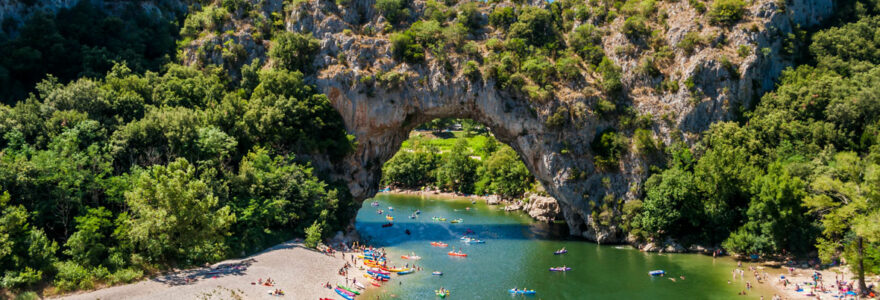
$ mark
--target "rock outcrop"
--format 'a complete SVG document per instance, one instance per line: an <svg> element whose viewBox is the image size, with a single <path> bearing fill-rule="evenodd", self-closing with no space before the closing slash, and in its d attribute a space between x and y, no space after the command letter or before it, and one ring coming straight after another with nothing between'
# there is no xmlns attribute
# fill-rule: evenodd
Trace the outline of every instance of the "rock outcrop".
<svg viewBox="0 0 880 300"><path fill-rule="evenodd" d="M488 75L475 80L429 57L425 64L404 64L392 59L389 37L383 34L366 35L356 34L366 27L379 28L383 18L374 12L372 0L354 0L347 7L339 8L330 1L303 1L293 10L288 26L289 30L313 33L321 42L321 53L314 63L320 70L313 80L343 117L348 131L357 138L358 149L332 168L335 178L346 181L356 199L367 199L378 191L382 164L392 157L414 127L437 118L469 118L487 125L496 137L517 151L528 168L556 201L572 234L602 243L624 243L626 236L609 216L594 212L602 203L617 203L638 197L649 166L649 157L632 146L614 168L599 168L590 144L598 134L609 129L627 131L615 121L604 118L590 109L600 98L590 92L590 81L559 86L550 101L533 101L518 93L500 89ZM692 54L677 53L673 61L662 73L676 80L681 87L677 92L659 92L653 89L662 78L642 75L635 70L640 58L638 54L610 50L631 45L619 30L623 18L613 22L603 40L607 55L623 69L624 101L629 101L638 114L656 117L651 128L655 138L670 143L679 138L691 144L714 122L730 119L740 107L752 105L755 98L772 88L774 81L790 62L783 53L786 36L799 26L804 27L819 23L832 12L832 0L796 0L781 8L778 1L760 0L752 4L744 21L723 31L703 25L686 2L676 2L664 7L669 15L665 43L676 46L688 31L717 36L727 44L699 49ZM546 118L558 111L568 111L564 126L549 126ZM728 53L740 46L750 48L750 54L741 58ZM451 56L448 63L459 71L466 59ZM380 82L377 77L392 72L399 76L395 82ZM620 214L620 205L609 205L607 215ZM543 199L539 216L552 209ZM425 3L415 1L416 11ZM612 221L599 222L604 217Z"/></svg>
<svg viewBox="0 0 880 300"><path fill-rule="evenodd" d="M551 222L556 220L561 214L561 209L555 198L533 194L529 194L525 197L529 199L522 209L534 219L541 222Z"/></svg>

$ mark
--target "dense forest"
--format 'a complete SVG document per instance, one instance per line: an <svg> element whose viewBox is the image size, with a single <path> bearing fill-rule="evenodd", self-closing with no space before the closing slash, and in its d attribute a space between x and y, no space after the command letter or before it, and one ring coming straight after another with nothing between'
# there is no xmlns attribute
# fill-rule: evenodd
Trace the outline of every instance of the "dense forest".
<svg viewBox="0 0 880 300"><path fill-rule="evenodd" d="M525 192L536 189L537 183L517 154L510 146L502 144L471 120L455 120L445 121L439 119L426 124L426 128L442 129L452 124L462 124L461 136L443 138L427 139L417 135L404 142L403 148L382 166L382 184L391 186L409 189L418 189L429 187L444 191L466 194L477 194L482 195L493 194L509 200L521 198ZM440 143L431 143L440 139Z"/></svg>
<svg viewBox="0 0 880 300"><path fill-rule="evenodd" d="M17 293L51 285L50 294L132 281L160 271L242 256L294 237L308 235L310 244L348 224L357 208L344 184L322 177L309 162L317 156L334 162L357 146L327 98L306 80L314 71L309 63L321 45L312 35L286 32L276 15L258 12L261 37L271 45L266 61L245 59L244 48L233 43L216 46L229 63L184 65L181 48L207 30L219 31L231 15L249 15L250 1L225 0L205 3L178 17L173 12L158 18L132 5L111 14L86 2L53 15L36 12L20 25L4 22L0 45L0 131L0 288ZM657 145L644 125L635 131L636 143L664 153L640 192L641 199L625 202L619 222L636 239L653 242L670 238L686 244L719 245L731 252L775 258L808 257L817 254L825 264L845 260L859 273L880 273L880 54L880 20L877 1L839 3L838 15L824 29L793 37L803 44L799 65L786 71L775 90L766 94L736 120L714 124L693 147L680 143ZM620 69L603 52L600 33L589 23L574 28L575 21L605 22L623 16L625 35L651 45L655 1L554 1L544 7L500 6L488 14L489 26L504 31L506 38L485 41L491 52L485 57L463 38L479 28L477 4L429 1L424 19L408 24L409 0L378 0L376 6L386 19L395 59L403 63L422 63L428 50L440 57L449 47L473 57L463 71L480 77L480 65L501 86L519 88L534 101L552 97L553 81L578 75L577 68L588 64L604 97L596 106L597 113L629 115L619 103ZM462 137L445 153L415 139L385 165L383 183L411 188L430 185L461 193L492 193L515 199L533 187L532 177L512 148L492 142L474 146ZM743 16L743 1L717 0L708 7L701 1L692 1L718 26L737 22ZM621 135L610 132L599 135L594 148L598 165L610 165L626 150ZM638 68L651 74L672 50L665 44ZM684 50L709 46L701 37L692 37L674 48ZM547 119L553 126L573 126L560 117ZM391 85L395 74L385 74L376 81ZM678 83L664 84L659 89L678 89ZM632 115L625 122L641 123Z"/></svg>

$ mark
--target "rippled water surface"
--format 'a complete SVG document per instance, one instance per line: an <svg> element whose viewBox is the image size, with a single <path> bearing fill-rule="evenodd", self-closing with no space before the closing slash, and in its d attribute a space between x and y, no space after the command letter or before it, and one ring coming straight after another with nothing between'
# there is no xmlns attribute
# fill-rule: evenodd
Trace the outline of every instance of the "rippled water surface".
<svg viewBox="0 0 880 300"><path fill-rule="evenodd" d="M449 299L501 299L526 297L537 299L757 299L762 292L768 300L773 292L753 290L745 297L736 294L745 287L742 280L727 284L736 263L728 258L714 259L710 256L690 254L651 254L620 246L601 246L585 241L572 239L561 233L568 229L534 222L521 212L507 213L496 207L470 201L418 196L379 194L373 199L366 201L357 216L357 229L372 245L385 248L391 259L391 265L416 264L423 267L422 271L407 275L392 275L393 279L380 290L373 289L357 299L389 299L393 296L402 299L435 299L434 290L442 286L452 291ZM485 244L465 244L458 239L470 228ZM514 287L537 290L536 296L512 296L506 291ZM387 222L384 214L377 214L377 208L394 217L394 226L387 228L380 227ZM563 265L573 268L568 273L550 272L548 268ZM665 269L668 277L650 277L648 270ZM465 258L446 255L454 247L461 250L469 256ZM422 260L410 261L401 259L400 255L412 253L421 256ZM430 241L442 241L450 245L446 248L431 247ZM569 250L566 255L553 255L554 251L563 247ZM448 218L445 222L433 221L432 216ZM415 219L409 218L418 208L422 213ZM443 271L443 276L433 276L430 271ZM453 224L448 221L461 218L463 223ZM377 201L381 206L371 207L372 201ZM412 234L405 234L407 228Z"/></svg>

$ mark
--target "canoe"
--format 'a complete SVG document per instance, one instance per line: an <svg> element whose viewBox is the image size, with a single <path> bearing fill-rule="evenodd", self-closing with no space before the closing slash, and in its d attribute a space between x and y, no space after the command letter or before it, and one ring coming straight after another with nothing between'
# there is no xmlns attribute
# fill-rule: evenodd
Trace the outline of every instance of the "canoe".
<svg viewBox="0 0 880 300"><path fill-rule="evenodd" d="M367 271L368 274L373 277L384 278L390 278L390 275L377 273L375 272Z"/></svg>
<svg viewBox="0 0 880 300"><path fill-rule="evenodd" d="M648 271L649 275L654 276L659 276L665 274L665 271L663 270L655 270L651 271Z"/></svg>
<svg viewBox="0 0 880 300"><path fill-rule="evenodd" d="M509 293L515 294L532 295L536 294L536 291L534 290L522 290L516 289L518 290L511 289L510 288Z"/></svg>
<svg viewBox="0 0 880 300"><path fill-rule="evenodd" d="M421 212L422 211L419 210L415 211L415 214L421 214Z"/></svg>
<svg viewBox="0 0 880 300"><path fill-rule="evenodd" d="M410 269L398 272L396 273L399 275L404 275L413 273L415 270L411 268Z"/></svg>
<svg viewBox="0 0 880 300"><path fill-rule="evenodd" d="M455 220L451 220L450 223L460 223L464 220L460 219L453 219Z"/></svg>
<svg viewBox="0 0 880 300"><path fill-rule="evenodd" d="M394 219L392 216L388 215L387 214L385 218L390 221L393 221Z"/></svg>
<svg viewBox="0 0 880 300"><path fill-rule="evenodd" d="M335 291L335 292L345 299L350 300L354 300L354 296L347 292L347 291L337 288L333 290Z"/></svg>
<svg viewBox="0 0 880 300"><path fill-rule="evenodd" d="M567 250L557 250L559 251L555 251L554 254L557 255L564 254L568 252Z"/></svg>
<svg viewBox="0 0 880 300"><path fill-rule="evenodd" d="M400 267L398 268L386 268L387 271L392 272L398 272L407 270L407 268Z"/></svg>
<svg viewBox="0 0 880 300"><path fill-rule="evenodd" d="M355 295L359 295L361 293L353 289L340 285L337 284L336 287L339 288L343 289Z"/></svg>
<svg viewBox="0 0 880 300"><path fill-rule="evenodd" d="M370 268L366 270L369 272L373 272L388 275L390 275L390 272L386 271L376 268Z"/></svg>
<svg viewBox="0 0 880 300"><path fill-rule="evenodd" d="M393 211L394 210L393 207L389 206L388 209L389 211Z"/></svg>
<svg viewBox="0 0 880 300"><path fill-rule="evenodd" d="M467 239L463 242L470 244L476 244L485 243L485 241L476 239Z"/></svg>
<svg viewBox="0 0 880 300"><path fill-rule="evenodd" d="M413 256L403 255L400 257L403 259L405 259L418 260L422 258L419 256L411 255Z"/></svg>
<svg viewBox="0 0 880 300"><path fill-rule="evenodd" d="M569 267L552 267L548 269L551 271L564 272L569 271L572 269Z"/></svg>
<svg viewBox="0 0 880 300"><path fill-rule="evenodd" d="M431 273L433 274L432 275L442 276L443 274L443 273L439 271L435 271Z"/></svg>
<svg viewBox="0 0 880 300"><path fill-rule="evenodd" d="M450 251L449 253L448 251L448 255L452 256L463 257L467 257L467 254L459 252L454 252Z"/></svg>
<svg viewBox="0 0 880 300"><path fill-rule="evenodd" d="M448 245L448 244L441 242L432 242L430 243L432 246L439 247L447 247Z"/></svg>

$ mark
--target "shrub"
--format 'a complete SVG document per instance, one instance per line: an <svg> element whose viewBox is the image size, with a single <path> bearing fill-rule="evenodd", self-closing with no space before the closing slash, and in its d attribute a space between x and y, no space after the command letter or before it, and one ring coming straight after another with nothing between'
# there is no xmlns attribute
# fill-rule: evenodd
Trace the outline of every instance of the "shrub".
<svg viewBox="0 0 880 300"><path fill-rule="evenodd" d="M496 6L493 10L489 15L489 24L497 29L505 30L512 24L516 21L516 16L513 8L508 6Z"/></svg>
<svg viewBox="0 0 880 300"><path fill-rule="evenodd" d="M482 27L481 24L481 15L479 11L475 2L470 2L463 4L457 18L457 22L465 26L469 32L474 32Z"/></svg>
<svg viewBox="0 0 880 300"><path fill-rule="evenodd" d="M509 38L522 38L530 45L539 46L543 46L554 42L558 39L553 16L549 10L530 6L526 6L519 16L518 21L510 26Z"/></svg>
<svg viewBox="0 0 880 300"><path fill-rule="evenodd" d="M407 0L377 0L375 4L375 8L383 15L390 24L396 25L405 20L409 16L410 12L407 6Z"/></svg>
<svg viewBox="0 0 880 300"><path fill-rule="evenodd" d="M638 152L644 154L648 154L653 152L657 150L657 145L653 137L653 131L646 129L637 129L634 134L635 145Z"/></svg>
<svg viewBox="0 0 880 300"><path fill-rule="evenodd" d="M604 91L608 93L613 93L618 92L622 89L621 74L621 68L619 67L612 61L606 57L603 57L602 61L597 68L597 70L602 76L602 86Z"/></svg>
<svg viewBox="0 0 880 300"><path fill-rule="evenodd" d="M737 50L739 57L744 58L749 56L752 52L751 47L750 47L747 45L740 45Z"/></svg>
<svg viewBox="0 0 880 300"><path fill-rule="evenodd" d="M312 64L315 55L319 54L320 48L319 41L310 34L306 34L287 32L280 32L274 36L272 47L269 52L269 56L282 68L293 71L299 70L305 73L312 70Z"/></svg>
<svg viewBox="0 0 880 300"><path fill-rule="evenodd" d="M321 223L320 225L316 219L312 225L305 230L306 238L304 242L304 246L310 248L316 248L321 239L322 235L322 228Z"/></svg>
<svg viewBox="0 0 880 300"><path fill-rule="evenodd" d="M474 61L467 61L462 71L462 74L468 78L472 80L476 80L480 78L481 75L480 72L478 64Z"/></svg>
<svg viewBox="0 0 880 300"><path fill-rule="evenodd" d="M587 62L591 64L596 65L600 63L605 52L601 46L601 33L598 28L590 24L586 24L578 27L572 32L569 35L569 42L571 47Z"/></svg>
<svg viewBox="0 0 880 300"><path fill-rule="evenodd" d="M641 38L651 33L648 27L645 23L646 21L644 17L640 16L633 16L626 19L622 28L623 32L628 38L632 39Z"/></svg>
<svg viewBox="0 0 880 300"><path fill-rule="evenodd" d="M124 268L116 271L109 276L109 281L111 284L126 283L130 283L142 277L143 277L143 271L132 268Z"/></svg>
<svg viewBox="0 0 880 300"><path fill-rule="evenodd" d="M699 0L688 0L688 2L697 12L701 14L706 12L707 9L705 4Z"/></svg>
<svg viewBox="0 0 880 300"><path fill-rule="evenodd" d="M550 128L557 129L562 127L565 123L568 117L568 111L562 107L558 107L554 113L548 117L546 121L545 120L545 125Z"/></svg>
<svg viewBox="0 0 880 300"><path fill-rule="evenodd" d="M626 137L612 130L607 130L596 136L591 146L595 154L595 161L598 167L606 170L615 165L616 165L619 159L626 150Z"/></svg>
<svg viewBox="0 0 880 300"><path fill-rule="evenodd" d="M687 55L691 55L695 51L697 47L705 45L705 40L696 32L688 32L682 39L677 45L677 47L683 50Z"/></svg>
<svg viewBox="0 0 880 300"><path fill-rule="evenodd" d="M577 57L569 56L565 56L558 59L556 63L556 72L563 78L570 80L577 79L580 75L580 69L581 71Z"/></svg>
<svg viewBox="0 0 880 300"><path fill-rule="evenodd" d="M710 22L717 25L732 25L740 20L745 12L745 2L741 0L716 0L713 4L711 9L709 12Z"/></svg>
<svg viewBox="0 0 880 300"><path fill-rule="evenodd" d="M523 62L522 67L522 71L531 79L540 85L544 85L553 78L555 69L552 63L545 56L539 56L535 57L530 57Z"/></svg>
<svg viewBox="0 0 880 300"><path fill-rule="evenodd" d="M64 291L71 291L81 289L89 289L94 287L94 279L87 268L71 261L65 261L57 264L56 267L58 271L54 280L54 285L58 287L59 290Z"/></svg>
<svg viewBox="0 0 880 300"><path fill-rule="evenodd" d="M607 114L612 112L616 110L616 105L612 102L604 98L602 98L597 101L595 107L596 105L595 110L603 114Z"/></svg>
<svg viewBox="0 0 880 300"><path fill-rule="evenodd" d="M414 64L423 62L425 58L425 51L422 45L417 43L410 33L407 31L405 32L392 34L390 38L392 45L392 54L395 59Z"/></svg>

